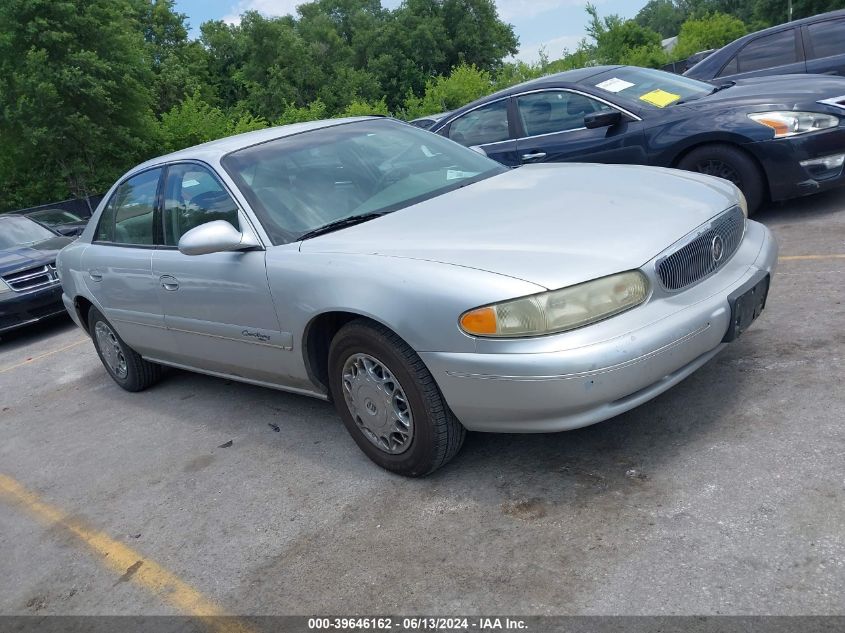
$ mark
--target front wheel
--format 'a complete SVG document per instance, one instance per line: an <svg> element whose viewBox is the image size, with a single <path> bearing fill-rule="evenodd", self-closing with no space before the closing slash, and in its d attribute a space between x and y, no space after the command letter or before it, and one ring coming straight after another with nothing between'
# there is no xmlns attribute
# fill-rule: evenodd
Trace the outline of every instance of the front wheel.
<svg viewBox="0 0 845 633"><path fill-rule="evenodd" d="M93 340L95 348L100 359L109 374L118 385L127 391L134 392L140 391L149 387L160 379L162 372L161 366L145 360L122 340L112 326L97 309L91 308L89 315L89 331Z"/></svg>
<svg viewBox="0 0 845 633"><path fill-rule="evenodd" d="M727 144L713 144L696 148L691 151L679 161L677 166L681 169L719 177L732 182L742 191L747 201L749 216L757 211L764 201L764 177L760 169L753 159L741 149Z"/></svg>
<svg viewBox="0 0 845 633"><path fill-rule="evenodd" d="M399 336L384 327L361 319L345 325L332 340L329 356L329 386L336 409L357 445L374 462L385 469L410 477L424 476L443 466L460 450L466 431L449 409L432 376L418 355Z"/></svg>

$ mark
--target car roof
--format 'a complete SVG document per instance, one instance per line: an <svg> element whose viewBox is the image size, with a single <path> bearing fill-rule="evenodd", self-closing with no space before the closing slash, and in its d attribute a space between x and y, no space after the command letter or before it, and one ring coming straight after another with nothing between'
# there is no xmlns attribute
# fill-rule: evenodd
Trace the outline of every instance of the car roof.
<svg viewBox="0 0 845 633"><path fill-rule="evenodd" d="M368 116L313 121L277 126L230 136L208 142L156 157L138 165L124 175L124 178L134 173L165 163L183 160L199 160L212 163L217 162L224 156L232 152L243 148L309 131L331 127L358 121L377 119L384 117Z"/></svg>

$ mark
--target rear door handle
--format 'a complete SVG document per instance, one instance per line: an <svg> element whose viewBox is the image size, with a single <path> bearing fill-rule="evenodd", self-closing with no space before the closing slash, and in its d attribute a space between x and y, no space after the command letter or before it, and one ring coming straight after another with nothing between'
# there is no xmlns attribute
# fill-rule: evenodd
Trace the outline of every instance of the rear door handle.
<svg viewBox="0 0 845 633"><path fill-rule="evenodd" d="M168 291L174 291L178 290L179 286L179 282L176 278L169 275L162 275L160 279L161 286Z"/></svg>
<svg viewBox="0 0 845 633"><path fill-rule="evenodd" d="M103 277L103 273L100 271L95 269L91 269L87 272L89 272L89 276L93 281L97 282L102 281Z"/></svg>
<svg viewBox="0 0 845 633"><path fill-rule="evenodd" d="M547 153L543 152L533 152L535 153L522 154L522 161L538 160L543 159L547 157Z"/></svg>

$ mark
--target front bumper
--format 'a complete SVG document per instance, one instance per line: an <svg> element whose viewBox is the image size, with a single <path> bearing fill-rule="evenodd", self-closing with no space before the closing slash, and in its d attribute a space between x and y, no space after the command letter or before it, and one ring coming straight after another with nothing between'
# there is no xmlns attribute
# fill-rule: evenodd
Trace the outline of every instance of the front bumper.
<svg viewBox="0 0 845 633"><path fill-rule="evenodd" d="M782 200L812 194L845 185L845 170L841 169L831 174L825 174L821 177L801 165L802 161L821 158L845 152L845 122L838 127L824 131L789 138L768 140L752 143L747 146L755 155L765 170L768 180L771 200Z"/></svg>
<svg viewBox="0 0 845 633"><path fill-rule="evenodd" d="M759 224L749 221L745 239L736 254L719 272L684 291L672 294L656 291L647 303L614 318L571 332L541 338L505 341L479 340L476 353L425 352L421 354L453 411L468 430L500 432L550 432L579 428L613 417L649 400L673 386L707 362L723 348L731 314L727 296L763 271L773 273L777 258L777 246L769 230ZM652 261L642 268L648 275L653 268Z"/></svg>
<svg viewBox="0 0 845 633"><path fill-rule="evenodd" d="M62 301L62 291L60 283L55 285L32 292L20 293L5 293L0 296L0 333L2 333L40 321L40 320L65 313L65 308Z"/></svg>

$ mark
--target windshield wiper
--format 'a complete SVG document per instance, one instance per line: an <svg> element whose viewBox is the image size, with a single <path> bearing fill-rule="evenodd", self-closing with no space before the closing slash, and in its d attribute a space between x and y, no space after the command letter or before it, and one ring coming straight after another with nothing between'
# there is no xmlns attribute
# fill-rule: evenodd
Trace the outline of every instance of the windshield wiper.
<svg viewBox="0 0 845 633"><path fill-rule="evenodd" d="M734 81L729 81L715 87L710 93L710 95L714 94L718 92L734 86L737 83Z"/></svg>
<svg viewBox="0 0 845 633"><path fill-rule="evenodd" d="M307 232L299 237L298 241L305 240L358 224L380 217L385 214L381 212L377 213L369 213L342 218Z"/></svg>

